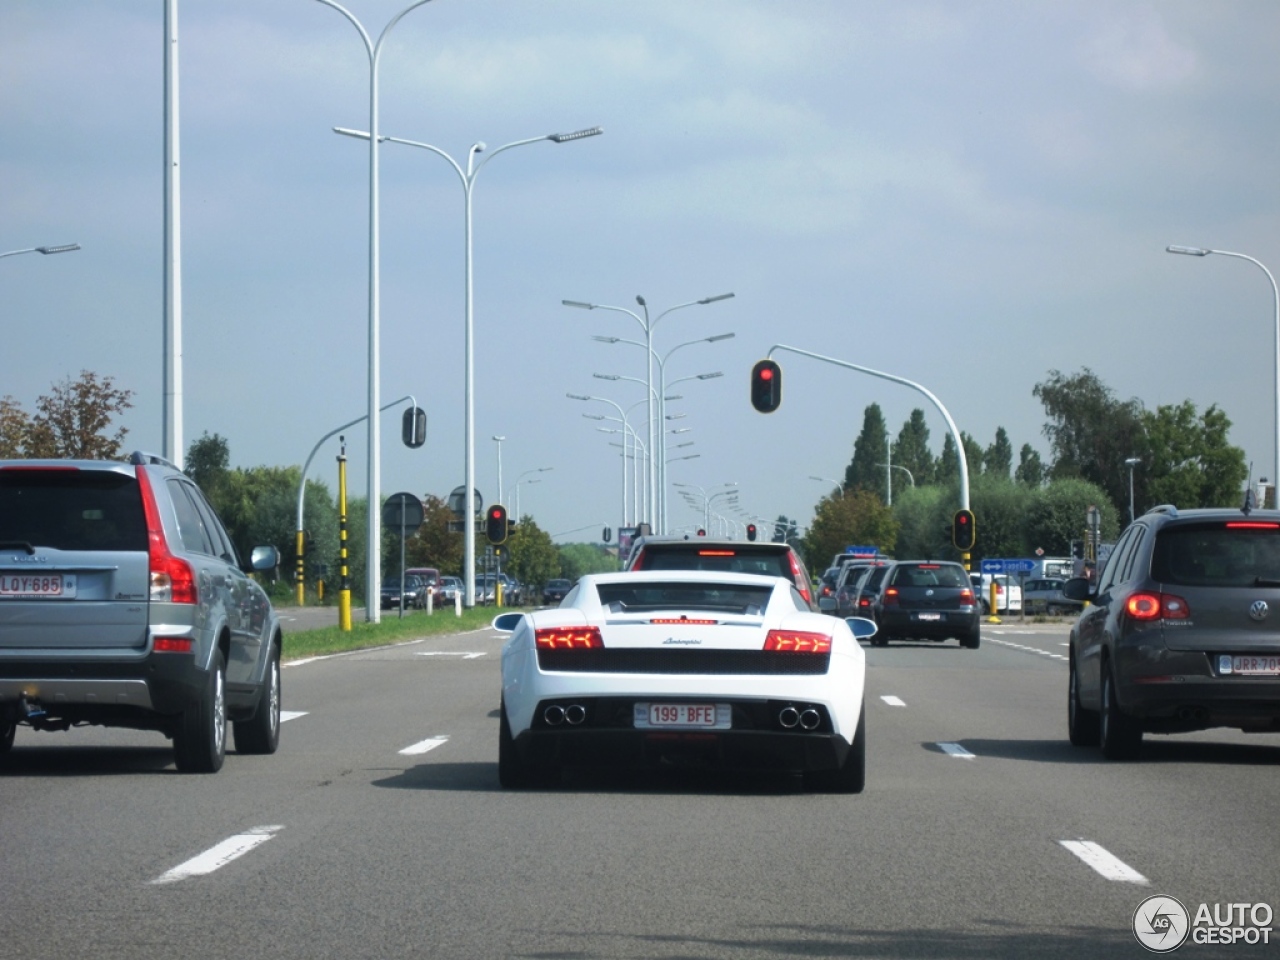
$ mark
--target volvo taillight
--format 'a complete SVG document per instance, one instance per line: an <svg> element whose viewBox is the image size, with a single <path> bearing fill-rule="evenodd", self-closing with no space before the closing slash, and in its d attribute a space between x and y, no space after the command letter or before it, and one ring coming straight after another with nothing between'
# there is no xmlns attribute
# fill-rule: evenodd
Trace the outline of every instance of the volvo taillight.
<svg viewBox="0 0 1280 960"><path fill-rule="evenodd" d="M562 627L540 628L535 631L535 639L536 647L541 650L596 649L604 646L599 628L594 626L586 627Z"/></svg>
<svg viewBox="0 0 1280 960"><path fill-rule="evenodd" d="M144 467L139 465L136 470L147 525L150 578L150 597L152 601L192 604L198 603L198 590L191 565L171 553L167 545L153 490Z"/></svg>
<svg viewBox="0 0 1280 960"><path fill-rule="evenodd" d="M768 651L821 654L829 653L831 649L831 638L827 635L818 633L801 631L772 630L768 633L763 650Z"/></svg>

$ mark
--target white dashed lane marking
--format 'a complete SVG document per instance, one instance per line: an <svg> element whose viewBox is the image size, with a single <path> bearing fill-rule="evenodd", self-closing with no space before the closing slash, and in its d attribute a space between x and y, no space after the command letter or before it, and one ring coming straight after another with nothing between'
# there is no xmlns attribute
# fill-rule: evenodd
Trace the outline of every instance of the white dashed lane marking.
<svg viewBox="0 0 1280 960"><path fill-rule="evenodd" d="M889 706L904 707L906 706L905 702L896 696L890 695L885 695L880 698Z"/></svg>
<svg viewBox="0 0 1280 960"><path fill-rule="evenodd" d="M242 834L233 836L191 859L175 867L153 880L151 884L165 884L180 881L194 876L207 875L238 858L268 840L284 827L279 825L255 827Z"/></svg>
<svg viewBox="0 0 1280 960"><path fill-rule="evenodd" d="M990 642L1002 645L1014 649L1037 654L1052 659L1064 661L1069 660L1067 655L1051 652L1040 648L1016 643L987 635L983 638Z"/></svg>
<svg viewBox="0 0 1280 960"><path fill-rule="evenodd" d="M415 655L426 657L460 657L467 660L472 660L482 658L486 655L484 652L458 652L436 651L429 651L425 652L419 652Z"/></svg>
<svg viewBox="0 0 1280 960"><path fill-rule="evenodd" d="M299 718L308 714L308 711L291 711L281 710L280 715L280 720L282 723L291 720Z"/></svg>
<svg viewBox="0 0 1280 960"><path fill-rule="evenodd" d="M1132 883L1144 885L1149 884L1149 880L1096 843L1084 840L1059 841L1061 845L1102 876L1111 881Z"/></svg>
<svg viewBox="0 0 1280 960"><path fill-rule="evenodd" d="M976 756L957 743L945 742L939 742L937 745L943 752L953 757L961 759L975 759Z"/></svg>
<svg viewBox="0 0 1280 960"><path fill-rule="evenodd" d="M438 736L418 742L400 750L399 753L403 755L417 755L424 754L442 745L448 741L448 737L444 736Z"/></svg>

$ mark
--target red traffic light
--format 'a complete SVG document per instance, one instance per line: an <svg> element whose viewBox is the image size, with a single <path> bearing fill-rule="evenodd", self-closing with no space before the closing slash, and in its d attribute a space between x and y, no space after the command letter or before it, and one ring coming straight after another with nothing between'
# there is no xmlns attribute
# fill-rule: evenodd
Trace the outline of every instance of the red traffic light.
<svg viewBox="0 0 1280 960"><path fill-rule="evenodd" d="M963 551L968 551L974 548L976 540L975 519L973 513L967 509L963 509L956 512L953 517L952 539L955 547Z"/></svg>
<svg viewBox="0 0 1280 960"><path fill-rule="evenodd" d="M489 508L486 519L486 537L489 543L495 545L504 543L508 537L508 516L506 507L498 503Z"/></svg>
<svg viewBox="0 0 1280 960"><path fill-rule="evenodd" d="M753 523L747 525L746 532L748 541L755 541L757 537L757 526Z"/></svg>
<svg viewBox="0 0 1280 960"><path fill-rule="evenodd" d="M777 409L781 400L781 368L775 361L768 359L757 361L753 368L751 376L750 397L752 405L758 412L771 413Z"/></svg>

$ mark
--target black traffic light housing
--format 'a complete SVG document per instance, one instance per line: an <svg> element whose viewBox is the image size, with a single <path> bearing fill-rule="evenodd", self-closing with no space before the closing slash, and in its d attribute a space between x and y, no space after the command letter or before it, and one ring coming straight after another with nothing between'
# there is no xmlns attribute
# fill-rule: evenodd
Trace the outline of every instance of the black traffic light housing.
<svg viewBox="0 0 1280 960"><path fill-rule="evenodd" d="M506 507L500 504L493 504L486 511L486 537L489 543L495 545L505 543L508 537L508 516Z"/></svg>
<svg viewBox="0 0 1280 960"><path fill-rule="evenodd" d="M402 441L408 448L418 448L424 445L426 439L427 419L425 409L415 406L405 410L402 419Z"/></svg>
<svg viewBox="0 0 1280 960"><path fill-rule="evenodd" d="M781 400L781 367L772 359L765 359L757 362L752 369L750 394L752 406L760 413L773 413L779 407Z"/></svg>
<svg viewBox="0 0 1280 960"><path fill-rule="evenodd" d="M756 524L752 523L747 525L746 530L747 539L750 541L755 541L757 537L757 529Z"/></svg>
<svg viewBox="0 0 1280 960"><path fill-rule="evenodd" d="M962 551L971 551L976 543L975 515L969 509L961 509L954 514L952 528L952 541L955 547Z"/></svg>

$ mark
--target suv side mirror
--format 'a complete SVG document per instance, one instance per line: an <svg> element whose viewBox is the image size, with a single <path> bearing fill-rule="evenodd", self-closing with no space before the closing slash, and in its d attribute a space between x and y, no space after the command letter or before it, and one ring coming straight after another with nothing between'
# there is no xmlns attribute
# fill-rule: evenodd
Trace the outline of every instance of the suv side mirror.
<svg viewBox="0 0 1280 960"><path fill-rule="evenodd" d="M257 546L251 551L250 565L251 569L257 571L273 569L279 565L279 550L273 546Z"/></svg>
<svg viewBox="0 0 1280 960"><path fill-rule="evenodd" d="M1063 586L1062 591L1065 598L1078 601L1090 601L1094 595L1094 583L1085 577L1067 579Z"/></svg>

